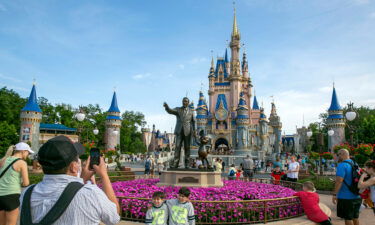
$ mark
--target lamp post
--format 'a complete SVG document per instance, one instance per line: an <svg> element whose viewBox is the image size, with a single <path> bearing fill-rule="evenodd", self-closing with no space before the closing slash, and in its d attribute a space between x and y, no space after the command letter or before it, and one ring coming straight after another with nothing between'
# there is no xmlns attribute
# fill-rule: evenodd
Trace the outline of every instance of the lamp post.
<svg viewBox="0 0 375 225"><path fill-rule="evenodd" d="M75 118L77 119L79 123L77 131L78 135L78 141L81 142L81 136L83 127L84 127L81 122L85 121L86 115L81 107L80 106L79 112L75 114ZM98 128L96 126L95 129L92 131L94 135L97 135L99 132ZM89 130L87 130L86 142L88 142ZM93 122L90 119L88 120L91 122Z"/></svg>
<svg viewBox="0 0 375 225"><path fill-rule="evenodd" d="M350 102L348 104L348 110L345 114L345 116L348 121L352 121L356 118L357 114L354 110L353 104L354 103ZM354 129L353 124L351 127L348 123L347 125L349 129L350 137L350 143L352 147L354 143L353 144L353 139Z"/></svg>
<svg viewBox="0 0 375 225"><path fill-rule="evenodd" d="M324 142L324 133L321 132L320 127L319 125L319 133L317 133L317 144L319 147L320 152L319 156L320 160L320 175L323 175L323 168L322 157ZM327 132L328 136L333 136L334 134L334 130L331 129Z"/></svg>
<svg viewBox="0 0 375 225"><path fill-rule="evenodd" d="M93 131L94 135L97 135L99 132L98 128L95 128Z"/></svg>
<svg viewBox="0 0 375 225"><path fill-rule="evenodd" d="M81 142L81 137L82 127L81 122L85 119L86 115L84 113L82 108L80 106L79 112L75 114L75 117L78 121L79 122L77 131L78 135L78 142Z"/></svg>
<svg viewBox="0 0 375 225"><path fill-rule="evenodd" d="M308 138L308 146L310 146L310 139L313 134L314 133L310 130L308 130L306 134ZM310 148L310 150L311 150L311 149Z"/></svg>

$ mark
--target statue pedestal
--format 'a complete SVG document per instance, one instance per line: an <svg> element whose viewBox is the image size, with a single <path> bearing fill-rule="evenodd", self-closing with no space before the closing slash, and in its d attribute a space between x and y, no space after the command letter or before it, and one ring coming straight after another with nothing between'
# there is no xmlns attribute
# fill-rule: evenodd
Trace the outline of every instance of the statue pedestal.
<svg viewBox="0 0 375 225"><path fill-rule="evenodd" d="M163 171L160 177L160 182L156 185L161 186L170 186L191 187L222 187L223 183L221 177L221 172L204 171L194 170L182 170L177 169L173 170Z"/></svg>

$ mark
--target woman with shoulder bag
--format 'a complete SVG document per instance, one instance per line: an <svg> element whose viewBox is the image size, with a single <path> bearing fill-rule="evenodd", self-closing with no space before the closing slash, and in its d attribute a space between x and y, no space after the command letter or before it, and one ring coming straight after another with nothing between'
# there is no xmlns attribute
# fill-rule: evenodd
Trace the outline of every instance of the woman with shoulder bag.
<svg viewBox="0 0 375 225"><path fill-rule="evenodd" d="M29 185L28 169L27 164L25 160L30 153L34 153L28 144L21 142L13 146L8 149L7 153L0 163L0 224L12 225L16 225L19 212L20 203L19 199L21 191L21 186L25 187Z"/></svg>

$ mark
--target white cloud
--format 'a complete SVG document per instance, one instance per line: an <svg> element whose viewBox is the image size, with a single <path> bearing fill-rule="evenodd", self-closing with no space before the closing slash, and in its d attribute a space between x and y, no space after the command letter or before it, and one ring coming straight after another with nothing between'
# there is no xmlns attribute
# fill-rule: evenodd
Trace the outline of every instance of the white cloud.
<svg viewBox="0 0 375 225"><path fill-rule="evenodd" d="M183 70L185 67L185 65L183 64L179 64L178 67Z"/></svg>
<svg viewBox="0 0 375 225"><path fill-rule="evenodd" d="M191 64L195 64L203 62L206 62L207 60L207 58L203 57L196 57L192 59L188 62Z"/></svg>
<svg viewBox="0 0 375 225"><path fill-rule="evenodd" d="M318 89L320 92L327 93L332 91L332 86L324 86L326 87L322 87Z"/></svg>
<svg viewBox="0 0 375 225"><path fill-rule="evenodd" d="M167 114L166 112L162 114L151 114L145 113L145 119L147 122L147 126L151 129L152 129L152 125L155 124L157 130L159 130L162 132L167 131L168 133L172 131L173 133L175 124L176 121L175 116Z"/></svg>
<svg viewBox="0 0 375 225"><path fill-rule="evenodd" d="M143 74L137 74L132 76L133 79L136 80L142 79L148 77L152 75L149 73L145 73Z"/></svg>
<svg viewBox="0 0 375 225"><path fill-rule="evenodd" d="M4 75L0 73L0 79L7 80L15 82L20 82L22 81L18 79L13 77L7 76Z"/></svg>
<svg viewBox="0 0 375 225"><path fill-rule="evenodd" d="M11 86L1 83L0 82L0 87L2 87L6 86L8 90L9 89L17 90L21 91L28 92L31 90L29 89L28 89L18 86Z"/></svg>

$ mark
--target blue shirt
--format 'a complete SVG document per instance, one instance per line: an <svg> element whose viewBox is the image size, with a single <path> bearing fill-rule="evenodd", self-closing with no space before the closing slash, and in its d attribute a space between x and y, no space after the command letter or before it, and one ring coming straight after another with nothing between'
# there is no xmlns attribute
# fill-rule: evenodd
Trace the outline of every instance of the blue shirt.
<svg viewBox="0 0 375 225"><path fill-rule="evenodd" d="M338 176L344 179L345 182L350 186L352 182L352 168L350 164L343 162L342 162L338 164L337 169L336 176ZM356 199L361 197L352 193L344 182L343 182L341 187L338 193L337 194L337 198L340 199ZM353 161L349 159L348 160L344 160L353 163Z"/></svg>

